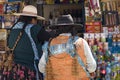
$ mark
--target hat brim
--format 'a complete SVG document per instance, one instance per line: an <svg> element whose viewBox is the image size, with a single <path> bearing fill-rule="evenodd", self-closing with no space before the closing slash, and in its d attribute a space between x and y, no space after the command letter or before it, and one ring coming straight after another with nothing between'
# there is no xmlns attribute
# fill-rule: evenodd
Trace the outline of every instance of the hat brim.
<svg viewBox="0 0 120 80"><path fill-rule="evenodd" d="M27 16L37 17L38 20L45 20L45 18L44 17L32 14L22 13L15 13L12 15L18 16L22 16L20 15Z"/></svg>

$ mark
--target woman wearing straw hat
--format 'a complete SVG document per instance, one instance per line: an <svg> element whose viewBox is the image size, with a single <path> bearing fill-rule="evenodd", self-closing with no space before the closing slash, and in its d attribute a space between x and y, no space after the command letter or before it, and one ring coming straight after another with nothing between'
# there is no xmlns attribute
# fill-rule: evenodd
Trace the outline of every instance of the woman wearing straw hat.
<svg viewBox="0 0 120 80"><path fill-rule="evenodd" d="M15 23L11 29L10 33L8 37L8 47L11 49L13 49L14 57L14 61L12 69L6 70L10 74L6 74L6 77L1 77L1 79L0 80L43 80L42 78L42 74L38 72L37 63L38 65L38 61L41 57L42 53L41 44L44 40L45 41L49 40L50 35L40 26L37 24L37 20L45 20L45 18L37 15L37 11L36 7L35 7L31 5L28 5L24 7L22 13L15 13L15 15L20 16L16 23ZM48 37L39 36L40 37L38 41L37 35L38 36L38 33L42 35L46 36ZM39 42L40 41L42 42Z"/></svg>

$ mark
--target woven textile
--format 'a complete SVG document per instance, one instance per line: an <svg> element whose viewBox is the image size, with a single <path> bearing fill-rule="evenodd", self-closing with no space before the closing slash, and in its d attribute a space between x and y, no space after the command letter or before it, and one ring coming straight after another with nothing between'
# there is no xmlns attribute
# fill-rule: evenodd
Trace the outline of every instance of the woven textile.
<svg viewBox="0 0 120 80"><path fill-rule="evenodd" d="M75 51L77 54L77 56L72 57L71 55L66 52L58 53L60 54L49 55L48 61L47 62L46 71L46 75L45 80L89 80L89 78L88 78L86 73L81 65L79 64L78 59L77 57L79 56L82 60L84 63L85 65L86 63L86 58L84 54L84 48L82 42L82 38L80 44L82 44L78 47L76 47ZM61 44L67 43L67 42L70 37L66 36L59 36L57 37L51 40L53 41L50 42L50 46Z"/></svg>

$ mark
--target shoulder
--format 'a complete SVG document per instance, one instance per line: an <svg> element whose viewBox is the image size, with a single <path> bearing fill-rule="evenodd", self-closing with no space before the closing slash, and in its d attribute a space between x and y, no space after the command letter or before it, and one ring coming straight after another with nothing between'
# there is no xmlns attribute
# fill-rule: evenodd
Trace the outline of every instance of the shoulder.
<svg viewBox="0 0 120 80"><path fill-rule="evenodd" d="M82 37L78 37L75 42L80 42L87 43L87 41L83 38Z"/></svg>
<svg viewBox="0 0 120 80"><path fill-rule="evenodd" d="M74 44L77 44L75 45L80 44L88 45L87 41L83 38L81 37L77 37L74 42Z"/></svg>

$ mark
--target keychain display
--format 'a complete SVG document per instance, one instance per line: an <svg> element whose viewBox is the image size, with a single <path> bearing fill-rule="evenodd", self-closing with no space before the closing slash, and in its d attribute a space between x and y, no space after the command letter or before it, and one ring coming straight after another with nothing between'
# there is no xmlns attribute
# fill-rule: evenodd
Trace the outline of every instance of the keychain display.
<svg viewBox="0 0 120 80"><path fill-rule="evenodd" d="M120 69L119 68L120 66L118 66L118 69L117 66L119 63L120 62L116 59L114 58L118 57L117 54L119 54L120 46L119 48L120 44L119 45L120 41L120 36L119 38L120 34L119 33L115 33L114 31L116 29L111 28L114 30L113 31L112 33L109 29L108 31L108 28L105 28L104 33L85 33L84 36L85 40L88 41L89 45L91 48L91 49L93 52L94 57L97 63L96 75L95 80L105 79L106 80L112 79L116 80L116 77L120 75L117 73ZM111 76L112 74L113 72L113 76ZM116 56L113 55L116 54ZM118 70L116 70L117 67ZM115 70L114 72L112 71ZM119 78L117 79L119 80Z"/></svg>

